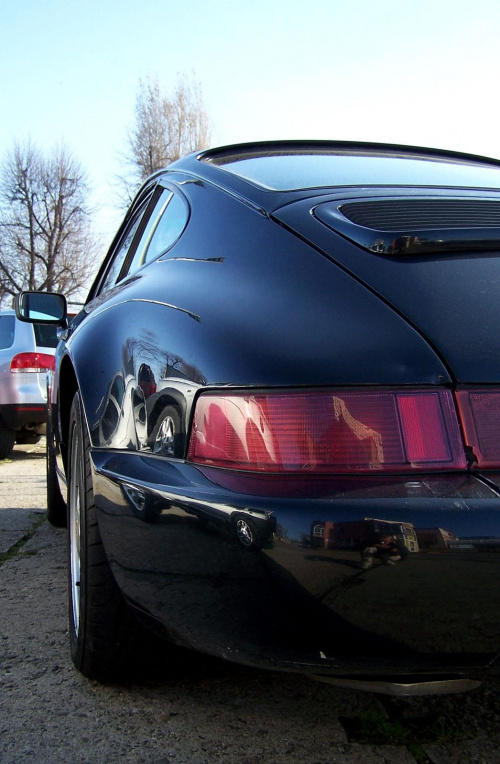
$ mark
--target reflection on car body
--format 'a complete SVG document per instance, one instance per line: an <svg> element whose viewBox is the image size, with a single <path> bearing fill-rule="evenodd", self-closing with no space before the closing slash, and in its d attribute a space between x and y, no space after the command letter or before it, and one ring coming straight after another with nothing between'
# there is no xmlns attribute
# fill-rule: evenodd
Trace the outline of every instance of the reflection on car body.
<svg viewBox="0 0 500 764"><path fill-rule="evenodd" d="M500 622L500 317L496 284L500 278L500 162L442 151L366 144L299 143L254 144L215 149L182 159L147 180L126 216L80 314L66 327L62 299L52 321L65 326L50 384L48 455L48 516L69 528L70 643L73 661L87 676L103 679L115 675L124 659L125 644L116 630L125 618L128 633L140 628L131 613L175 643L255 666L304 673L319 680L403 694L465 690L498 670ZM17 311L22 320L34 320L26 294L19 296ZM104 605L95 594L104 585L111 598Z"/></svg>

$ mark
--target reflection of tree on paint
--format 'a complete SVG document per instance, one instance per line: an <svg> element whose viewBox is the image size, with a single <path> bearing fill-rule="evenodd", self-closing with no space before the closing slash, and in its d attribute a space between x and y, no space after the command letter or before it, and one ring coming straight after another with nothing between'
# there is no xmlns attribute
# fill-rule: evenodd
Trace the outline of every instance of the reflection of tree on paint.
<svg viewBox="0 0 500 764"><path fill-rule="evenodd" d="M123 364L128 373L134 374L136 369L144 365L156 370L156 379L163 380L169 377L185 378L201 385L206 384L206 380L197 367L189 363L179 356L161 348L159 343L159 339L155 332L148 330L143 330L143 336L128 338L122 349Z"/></svg>
<svg viewBox="0 0 500 764"><path fill-rule="evenodd" d="M358 440L363 441L370 439L371 452L372 456L371 460L371 466L374 467L380 466L384 461L384 455L382 443L382 436L377 432L355 419L350 413L344 401L340 398L333 396L333 406L335 419L338 423L341 419Z"/></svg>

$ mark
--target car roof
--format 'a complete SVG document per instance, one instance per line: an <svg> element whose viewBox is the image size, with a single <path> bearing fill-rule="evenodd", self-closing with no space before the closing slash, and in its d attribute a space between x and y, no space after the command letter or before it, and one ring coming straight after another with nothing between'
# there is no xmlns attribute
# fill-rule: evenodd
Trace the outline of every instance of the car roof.
<svg viewBox="0 0 500 764"><path fill-rule="evenodd" d="M230 159L236 155L243 157L256 157L266 154L279 154L283 155L319 153L323 154L347 152L362 155L373 154L390 156L395 154L399 156L416 155L445 159L455 159L491 163L500 165L500 160L486 156L452 150L403 144L373 142L336 140L297 140L293 141L266 141L231 144L195 152L187 156L194 156L199 159L216 162L221 159Z"/></svg>

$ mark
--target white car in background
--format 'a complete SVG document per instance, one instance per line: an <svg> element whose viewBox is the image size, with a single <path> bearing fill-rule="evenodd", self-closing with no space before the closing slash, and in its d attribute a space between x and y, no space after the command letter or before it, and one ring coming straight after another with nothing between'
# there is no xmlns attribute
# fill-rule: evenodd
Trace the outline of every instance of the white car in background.
<svg viewBox="0 0 500 764"><path fill-rule="evenodd" d="M12 451L15 443L36 443L45 432L46 422L46 372L54 367L54 356L57 343L56 326L38 323L31 324L19 321L13 309L0 312L0 460L8 457Z"/></svg>

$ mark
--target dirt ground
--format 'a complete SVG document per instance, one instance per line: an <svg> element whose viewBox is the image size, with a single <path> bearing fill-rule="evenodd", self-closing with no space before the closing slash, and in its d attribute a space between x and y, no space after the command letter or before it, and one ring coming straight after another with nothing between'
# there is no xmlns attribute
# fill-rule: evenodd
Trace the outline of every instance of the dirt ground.
<svg viewBox="0 0 500 764"><path fill-rule="evenodd" d="M1 680L0 713L0 763L9 764L16 762L111 764L115 762L201 764L416 764L500 764L500 682L491 681L472 693L437 698L397 699L330 687L297 676L252 670L193 655L168 676L161 670L138 683L104 686L83 678L72 666L68 650L66 584L66 532L52 528L45 520L45 466L43 443L35 447L17 447L11 459L0 462L0 656Z"/></svg>

